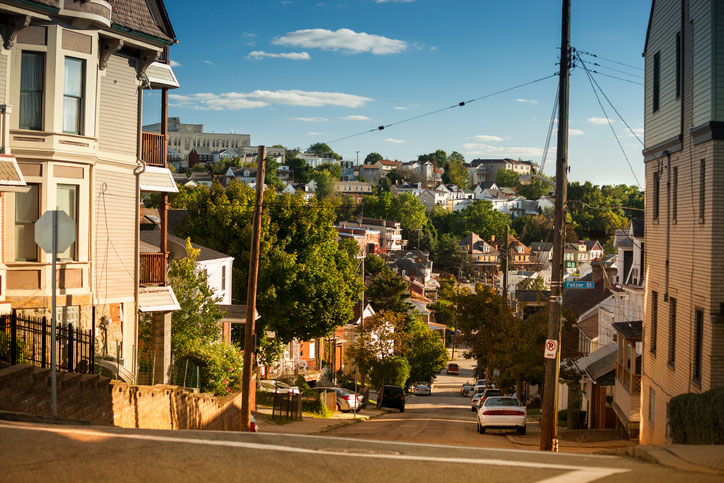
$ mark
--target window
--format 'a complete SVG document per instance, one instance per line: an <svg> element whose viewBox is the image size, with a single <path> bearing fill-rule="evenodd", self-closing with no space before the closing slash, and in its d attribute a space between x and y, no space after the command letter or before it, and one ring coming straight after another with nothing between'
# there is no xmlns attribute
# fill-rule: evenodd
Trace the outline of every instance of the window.
<svg viewBox="0 0 724 483"><path fill-rule="evenodd" d="M669 334L668 357L668 361L671 366L675 363L676 335L676 312L677 306L676 299L670 297L669 318Z"/></svg>
<svg viewBox="0 0 724 483"><path fill-rule="evenodd" d="M83 102L84 82L85 61L81 59L66 57L65 62L64 87L63 124L64 133L81 134Z"/></svg>
<svg viewBox="0 0 724 483"><path fill-rule="evenodd" d="M673 183L672 206L672 217L674 222L678 221L677 220L678 204L678 168L674 166L673 171Z"/></svg>
<svg viewBox="0 0 724 483"><path fill-rule="evenodd" d="M650 351L655 354L657 346L658 305L658 294L656 291L652 291L651 294L652 300L651 304L652 309L651 322L650 347Z"/></svg>
<svg viewBox="0 0 724 483"><path fill-rule="evenodd" d="M74 221L76 228L76 234L78 224L77 213L78 191L78 185L67 185L59 184L56 191L57 203L57 209L60 211L65 211L68 216ZM65 251L57 253L57 260L66 261L76 259L76 243L72 243Z"/></svg>
<svg viewBox="0 0 724 483"><path fill-rule="evenodd" d="M659 215L660 183L660 173L658 172L654 174L654 181L653 198L654 196L653 205L653 216L654 220L659 220Z"/></svg>
<svg viewBox="0 0 724 483"><path fill-rule="evenodd" d="M700 162L700 175L699 198L699 221L703 222L705 218L705 198L706 176L706 165L705 160L702 159Z"/></svg>
<svg viewBox="0 0 724 483"><path fill-rule="evenodd" d="M36 184L28 184L30 189L26 192L19 192L15 193L15 261L37 261L37 249L34 239L34 223L39 217L40 195L40 185Z"/></svg>
<svg viewBox="0 0 724 483"><path fill-rule="evenodd" d="M226 266L222 266L221 279L221 291L226 290Z"/></svg>
<svg viewBox="0 0 724 483"><path fill-rule="evenodd" d="M679 99L681 95L681 46L681 33L677 31L676 38L676 98Z"/></svg>
<svg viewBox="0 0 724 483"><path fill-rule="evenodd" d="M648 407L649 417L649 421L653 424L655 417L655 392L654 390L651 386L649 389L649 403Z"/></svg>
<svg viewBox="0 0 724 483"><path fill-rule="evenodd" d="M20 105L19 122L19 129L42 130L42 123L43 119L42 112L43 108L44 74L44 54L39 52L22 52L21 69Z"/></svg>
<svg viewBox="0 0 724 483"><path fill-rule="evenodd" d="M702 359L703 347L703 311L696 309L695 314L694 343L693 372L692 377L694 381L700 382L701 380Z"/></svg>
<svg viewBox="0 0 724 483"><path fill-rule="evenodd" d="M654 55L653 66L653 112L657 112L659 110L660 92L660 52L658 52Z"/></svg>

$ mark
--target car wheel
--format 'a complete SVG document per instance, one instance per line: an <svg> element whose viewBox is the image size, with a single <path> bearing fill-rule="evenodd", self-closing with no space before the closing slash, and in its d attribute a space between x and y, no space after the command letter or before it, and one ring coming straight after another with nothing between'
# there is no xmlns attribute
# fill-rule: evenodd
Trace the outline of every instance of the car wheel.
<svg viewBox="0 0 724 483"><path fill-rule="evenodd" d="M482 427L479 422L480 421L477 421L476 428L478 433L482 434L481 430L482 428Z"/></svg>
<svg viewBox="0 0 724 483"><path fill-rule="evenodd" d="M471 412L475 412L475 407L471 407Z"/></svg>
<svg viewBox="0 0 724 483"><path fill-rule="evenodd" d="M526 433L526 427L524 426L522 427L520 427L516 428L518 434L521 435L525 435Z"/></svg>
<svg viewBox="0 0 724 483"><path fill-rule="evenodd" d="M405 407L404 405L400 408L400 412L405 412Z"/></svg>
<svg viewBox="0 0 724 483"><path fill-rule="evenodd" d="M337 411L341 412L342 411L341 408L340 404L338 402L336 405L337 409Z"/></svg>
<svg viewBox="0 0 724 483"><path fill-rule="evenodd" d="M482 426L480 426L478 432L481 434L485 434L486 428Z"/></svg>

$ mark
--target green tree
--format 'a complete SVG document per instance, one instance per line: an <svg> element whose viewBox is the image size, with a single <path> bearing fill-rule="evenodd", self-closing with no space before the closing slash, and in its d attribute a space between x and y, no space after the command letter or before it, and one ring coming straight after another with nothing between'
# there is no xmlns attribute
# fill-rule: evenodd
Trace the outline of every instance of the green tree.
<svg viewBox="0 0 724 483"><path fill-rule="evenodd" d="M367 290L367 295L371 304L375 311L386 311L400 313L407 313L409 310L409 305L405 302L409 294L408 284L404 278L394 273L389 267L385 266L371 284Z"/></svg>
<svg viewBox="0 0 724 483"><path fill-rule="evenodd" d="M439 334L430 330L421 320L415 320L410 329L410 337L409 341L410 347L407 358L409 363L410 373L408 381L411 383L418 382L425 382L430 383L435 377L446 365L448 361L448 355L442 339Z"/></svg>
<svg viewBox="0 0 724 483"><path fill-rule="evenodd" d="M383 159L384 159L382 155L376 152L371 152L366 156L364 160L364 164L374 164L379 161Z"/></svg>
<svg viewBox="0 0 724 483"><path fill-rule="evenodd" d="M404 193L391 199L388 215L392 220L400 222L403 230L403 237L409 240L417 230L424 227L427 217L425 207L415 196L410 193Z"/></svg>
<svg viewBox="0 0 724 483"><path fill-rule="evenodd" d="M308 164L305 160L295 157L287 157L286 163L289 167L293 174L295 183L308 183L311 179L313 173L313 169Z"/></svg>
<svg viewBox="0 0 724 483"><path fill-rule="evenodd" d="M418 161L423 162L430 161L434 166L445 170L447 163L447 155L445 151L441 150L434 151L434 153L422 154L418 156Z"/></svg>
<svg viewBox="0 0 724 483"><path fill-rule="evenodd" d="M327 170L317 170L313 172L312 177L316 184L315 191L315 195L317 199L321 200L335 196L334 185L334 179Z"/></svg>
<svg viewBox="0 0 724 483"><path fill-rule="evenodd" d="M518 239L523 243L527 245L534 242L539 242L552 241L553 237L553 218L544 214L539 215L525 215L514 218L511 222L511 229L518 234Z"/></svg>
<svg viewBox="0 0 724 483"><path fill-rule="evenodd" d="M477 234L485 240L490 240L494 236L501 239L505 234L505 227L510 224L510 219L508 215L494 209L492 204L486 200L475 200L471 205L461 212L466 229Z"/></svg>
<svg viewBox="0 0 724 483"><path fill-rule="evenodd" d="M324 163L317 167L315 171L326 171L332 179L336 180L340 179L342 174L341 165L339 164L328 163Z"/></svg>
<svg viewBox="0 0 724 483"><path fill-rule="evenodd" d="M365 273L374 276L378 275L386 266L384 259L378 255L372 253L368 253L365 258Z"/></svg>
<svg viewBox="0 0 724 483"><path fill-rule="evenodd" d="M307 148L306 152L314 154L319 157L341 159L341 156L335 152L325 143L314 143Z"/></svg>
<svg viewBox="0 0 724 483"><path fill-rule="evenodd" d="M307 202L301 197L268 190L265 194L262 222L257 303L260 316L260 331L266 327L275 331L280 341L287 342L294 338L306 340L326 336L332 329L352 319L354 302L359 298L361 283L359 276L354 274L358 263L338 242L334 226L335 214L333 206L328 200L312 200ZM252 189L238 182L232 182L227 188L215 186L190 204L188 216L179 228L183 236L191 236L200 244L236 257L233 272L233 291L240 298L245 296L247 289L250 241L255 194Z"/></svg>
<svg viewBox="0 0 724 483"><path fill-rule="evenodd" d="M462 154L455 151L447 158L447 164L443 178L443 182L455 184L464 189L468 188L469 184L469 175L465 165L465 160Z"/></svg>
<svg viewBox="0 0 724 483"><path fill-rule="evenodd" d="M273 186L278 189L282 189L283 185L277 173L280 163L277 162L275 157L269 156L266 158L265 179L265 184Z"/></svg>
<svg viewBox="0 0 724 483"><path fill-rule="evenodd" d="M519 174L513 171L504 169L500 169L497 174L495 182L500 187L510 187L517 188L519 185Z"/></svg>

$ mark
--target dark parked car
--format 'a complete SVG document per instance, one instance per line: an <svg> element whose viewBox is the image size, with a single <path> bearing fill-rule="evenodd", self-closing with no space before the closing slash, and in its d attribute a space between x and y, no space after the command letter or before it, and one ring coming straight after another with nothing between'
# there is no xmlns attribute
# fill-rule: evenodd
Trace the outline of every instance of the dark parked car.
<svg viewBox="0 0 724 483"><path fill-rule="evenodd" d="M382 399L382 407L398 408L400 412L404 412L405 408L405 396L403 388L399 386L389 385L385 385L384 387Z"/></svg>

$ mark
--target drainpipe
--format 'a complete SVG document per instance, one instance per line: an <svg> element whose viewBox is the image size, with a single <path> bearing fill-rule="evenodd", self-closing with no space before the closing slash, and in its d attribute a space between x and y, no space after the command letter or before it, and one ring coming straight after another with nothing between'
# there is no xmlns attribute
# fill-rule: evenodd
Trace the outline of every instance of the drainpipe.
<svg viewBox="0 0 724 483"><path fill-rule="evenodd" d="M142 141L142 121L143 99L143 85L138 86L137 137L137 167L133 170L136 176L135 185L135 217L134 221L135 239L135 260L134 289L136 308L134 312L134 350L133 371L136 380L138 380L138 343L139 311L138 302L139 298L140 270L140 176L146 169L146 163L141 159Z"/></svg>
<svg viewBox="0 0 724 483"><path fill-rule="evenodd" d="M666 229L666 244L665 267L665 288L664 301L668 303L669 295L669 279L670 257L670 242L671 220L671 153L667 150L662 153L667 157L666 165L667 175L667 206Z"/></svg>

